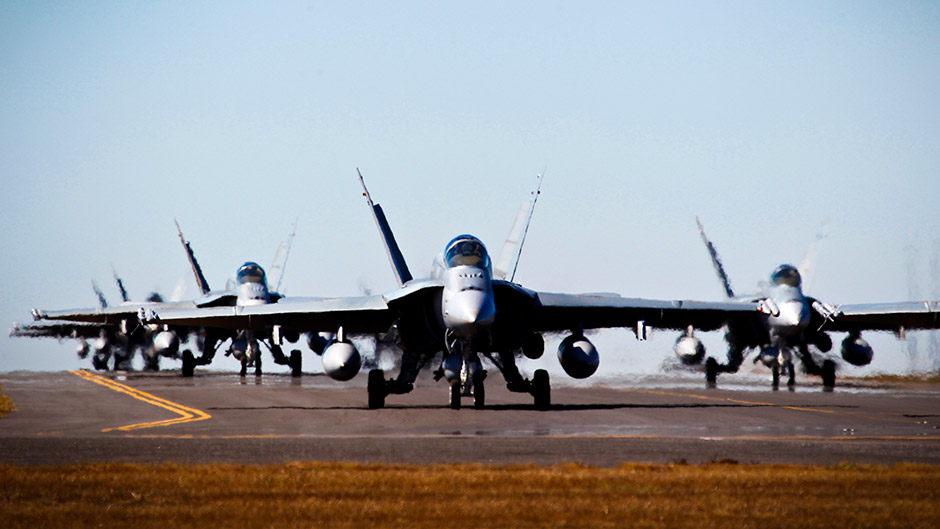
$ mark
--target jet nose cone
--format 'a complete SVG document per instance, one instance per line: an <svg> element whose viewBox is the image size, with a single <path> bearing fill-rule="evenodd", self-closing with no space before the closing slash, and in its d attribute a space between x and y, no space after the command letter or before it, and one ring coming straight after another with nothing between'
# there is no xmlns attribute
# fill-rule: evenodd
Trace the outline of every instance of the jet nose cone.
<svg viewBox="0 0 940 529"><path fill-rule="evenodd" d="M469 338L476 334L481 328L489 328L495 316L495 309L492 297L489 293L477 290L466 290L454 294L446 303L444 309L445 324L447 328L464 337Z"/></svg>

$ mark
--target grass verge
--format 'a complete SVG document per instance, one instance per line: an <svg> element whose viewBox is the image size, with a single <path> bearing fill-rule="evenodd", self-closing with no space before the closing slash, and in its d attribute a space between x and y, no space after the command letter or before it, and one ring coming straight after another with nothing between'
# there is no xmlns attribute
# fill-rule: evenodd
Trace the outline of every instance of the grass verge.
<svg viewBox="0 0 940 529"><path fill-rule="evenodd" d="M0 386L0 418L7 414L13 411L14 408L13 401L2 393L2 386Z"/></svg>
<svg viewBox="0 0 940 529"><path fill-rule="evenodd" d="M428 466L330 463L297 463L267 466L155 464L151 465L103 464L51 467L0 466L0 528L117 526L141 528L212 527L474 527L791 527L801 529L822 527L940 527L940 467L915 465L814 467L781 465L652 465L630 464L611 469L569 465L547 466L515 465L438 465Z"/></svg>

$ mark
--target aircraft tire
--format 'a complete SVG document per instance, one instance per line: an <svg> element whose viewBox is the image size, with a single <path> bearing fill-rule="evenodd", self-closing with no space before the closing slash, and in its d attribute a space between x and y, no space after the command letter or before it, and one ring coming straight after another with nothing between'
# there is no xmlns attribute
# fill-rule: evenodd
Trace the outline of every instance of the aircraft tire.
<svg viewBox="0 0 940 529"><path fill-rule="evenodd" d="M717 386L718 364L716 360L712 357L708 357L705 364L706 372L706 388L714 388Z"/></svg>
<svg viewBox="0 0 940 529"><path fill-rule="evenodd" d="M255 376L262 376L262 363L260 351L259 350L256 354L255 361Z"/></svg>
<svg viewBox="0 0 940 529"><path fill-rule="evenodd" d="M772 389L775 391L779 390L779 386L780 372L779 366L774 365L771 369L772 369Z"/></svg>
<svg viewBox="0 0 940 529"><path fill-rule="evenodd" d="M247 367L248 361L246 357L245 357L241 359L240 377L245 377L247 374Z"/></svg>
<svg viewBox="0 0 940 529"><path fill-rule="evenodd" d="M384 371L380 369L373 369L369 371L367 386L368 398L368 405L369 409L380 409L385 407L386 388L385 387Z"/></svg>
<svg viewBox="0 0 940 529"><path fill-rule="evenodd" d="M450 399L449 404L451 409L458 410L461 408L461 384L459 379L450 382L450 394L449 392Z"/></svg>
<svg viewBox="0 0 940 529"><path fill-rule="evenodd" d="M96 355L92 359L93 369L101 371L107 371L107 358L103 359Z"/></svg>
<svg viewBox="0 0 940 529"><path fill-rule="evenodd" d="M182 377L190 378L194 376L195 362L195 358L190 350L184 350L182 358L182 364L181 373Z"/></svg>
<svg viewBox="0 0 940 529"><path fill-rule="evenodd" d="M478 371L473 378L473 404L475 409L483 409L485 405L485 389L482 372Z"/></svg>
<svg viewBox="0 0 940 529"><path fill-rule="evenodd" d="M538 410L547 410L551 407L550 386L550 381L548 372L543 369L537 369L534 374L532 384L532 391L534 399L534 407Z"/></svg>
<svg viewBox="0 0 940 529"><path fill-rule="evenodd" d="M822 372L823 390L828 392L832 391L835 385L835 363L831 360L825 360L822 366Z"/></svg>
<svg viewBox="0 0 940 529"><path fill-rule="evenodd" d="M291 370L291 377L300 377L302 374L302 354L300 350L295 349L291 351L289 363Z"/></svg>

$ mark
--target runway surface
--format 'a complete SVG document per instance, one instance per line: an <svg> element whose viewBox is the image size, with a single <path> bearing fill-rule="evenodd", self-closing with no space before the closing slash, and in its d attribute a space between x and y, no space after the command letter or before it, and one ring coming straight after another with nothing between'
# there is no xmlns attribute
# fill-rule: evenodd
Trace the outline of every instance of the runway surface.
<svg viewBox="0 0 940 529"><path fill-rule="evenodd" d="M487 409L475 410L467 398L461 411L446 407L446 385L422 378L412 394L388 397L386 410L366 409L365 372L349 383L336 383L321 375L245 377L224 373L203 373L186 380L173 373L100 373L82 372L0 373L0 385L17 409L0 420L0 464L60 464L99 461L276 463L301 460L424 463L478 462L555 464L567 461L607 467L625 462L711 462L828 464L847 463L891 464L905 462L940 464L940 385L912 384L880 385L850 382L827 394L809 380L792 391L772 391L764 384L738 382L707 391L697 378L646 377L621 386L564 387L553 381L551 410L535 411L529 395L509 393L496 375L487 381Z"/></svg>

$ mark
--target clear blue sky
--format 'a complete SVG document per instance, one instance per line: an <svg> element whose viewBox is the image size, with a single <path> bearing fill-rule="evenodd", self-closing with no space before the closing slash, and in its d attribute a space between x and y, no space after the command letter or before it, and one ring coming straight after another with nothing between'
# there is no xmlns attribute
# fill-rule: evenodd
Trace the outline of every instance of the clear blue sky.
<svg viewBox="0 0 940 529"><path fill-rule="evenodd" d="M940 249L940 6L935 2L742 2L278 2L271 5L231 2L3 2L0 6L0 213L3 229L0 322L28 321L30 307L50 309L95 306L90 280L96 279L113 301L119 297L110 277L113 264L137 299L156 289L168 296L183 281L187 298L196 295L172 222L178 218L213 287L219 288L246 259L268 266L295 217L300 221L284 284L288 295L357 295L363 286L382 292L396 285L354 175L360 166L375 199L383 205L413 270L422 274L452 235L474 232L496 253L537 173L547 168L543 192L516 279L532 289L568 292L612 291L635 297L717 299L723 295L693 221L700 214L739 292L753 291L778 263L798 262L823 221L829 225L810 293L832 304L940 297L940 264L929 270ZM0 349L0 371L79 367L71 343L8 339ZM604 366L643 359L655 366L671 353L671 334L641 345L619 330L602 336ZM875 369L905 369L907 345L888 337L877 339ZM720 334L714 333L709 350L723 359Z"/></svg>

